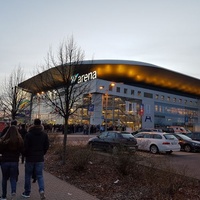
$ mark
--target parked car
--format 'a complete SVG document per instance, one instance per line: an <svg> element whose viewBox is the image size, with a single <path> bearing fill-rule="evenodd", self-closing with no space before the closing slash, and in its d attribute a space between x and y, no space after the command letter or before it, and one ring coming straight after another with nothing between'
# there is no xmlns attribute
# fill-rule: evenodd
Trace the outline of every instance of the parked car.
<svg viewBox="0 0 200 200"><path fill-rule="evenodd" d="M193 140L189 137L184 134L178 133L174 133L174 137L175 135L179 141L180 147L181 145L181 150L183 150L187 152L193 152L191 151L195 152L200 151L200 142L198 141Z"/></svg>
<svg viewBox="0 0 200 200"><path fill-rule="evenodd" d="M164 153L170 154L174 151L180 151L180 147L178 139L172 134L171 133L155 132L142 132L135 135L133 136L136 138L138 146L138 150L144 150L149 151L154 154L161 152L166 152Z"/></svg>
<svg viewBox="0 0 200 200"><path fill-rule="evenodd" d="M162 128L162 132L170 133L174 133L174 129L173 128L165 127L166 128Z"/></svg>
<svg viewBox="0 0 200 200"><path fill-rule="evenodd" d="M132 135L134 135L141 132L163 132L162 129L146 128L142 129L138 129L137 131L132 132Z"/></svg>
<svg viewBox="0 0 200 200"><path fill-rule="evenodd" d="M185 135L189 137L193 140L200 141L200 132L192 132L185 134Z"/></svg>
<svg viewBox="0 0 200 200"><path fill-rule="evenodd" d="M92 149L99 149L107 151L111 151L111 152L115 153L121 149L125 150L126 151L136 151L137 149L137 142L136 140L131 133L127 132L113 131L106 131L104 132L103 132L99 135L88 140L88 146Z"/></svg>
<svg viewBox="0 0 200 200"><path fill-rule="evenodd" d="M185 134L191 132L190 130L185 128L186 127L176 126L171 126L168 128L172 128L174 131L174 133L181 133Z"/></svg>

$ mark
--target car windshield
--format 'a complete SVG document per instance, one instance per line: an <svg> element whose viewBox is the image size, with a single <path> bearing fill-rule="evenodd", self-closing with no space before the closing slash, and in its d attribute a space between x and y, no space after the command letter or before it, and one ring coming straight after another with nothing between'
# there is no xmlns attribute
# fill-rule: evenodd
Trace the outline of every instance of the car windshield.
<svg viewBox="0 0 200 200"><path fill-rule="evenodd" d="M135 137L130 133L126 132L122 132L121 134L123 138L128 138L126 139L133 138Z"/></svg>
<svg viewBox="0 0 200 200"><path fill-rule="evenodd" d="M193 140L191 138L185 135L181 134L176 134L183 139L188 140Z"/></svg>
<svg viewBox="0 0 200 200"><path fill-rule="evenodd" d="M164 137L169 140L172 140L177 139L174 135L170 134L164 134Z"/></svg>

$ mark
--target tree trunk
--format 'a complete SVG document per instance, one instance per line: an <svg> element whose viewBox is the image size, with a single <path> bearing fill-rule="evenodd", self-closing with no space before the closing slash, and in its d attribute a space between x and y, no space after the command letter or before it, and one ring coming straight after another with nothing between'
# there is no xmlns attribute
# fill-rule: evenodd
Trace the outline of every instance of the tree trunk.
<svg viewBox="0 0 200 200"><path fill-rule="evenodd" d="M68 127L68 120L69 119L65 118L64 128L64 132L63 145L63 158L62 162L63 160L63 165L66 164L66 160L67 150L67 141Z"/></svg>

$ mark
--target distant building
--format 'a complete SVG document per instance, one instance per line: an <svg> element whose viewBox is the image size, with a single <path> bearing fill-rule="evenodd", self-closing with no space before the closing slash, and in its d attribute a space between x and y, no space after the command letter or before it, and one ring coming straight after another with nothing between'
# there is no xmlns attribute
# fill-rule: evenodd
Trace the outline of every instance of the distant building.
<svg viewBox="0 0 200 200"><path fill-rule="evenodd" d="M117 126L126 127L133 130L141 128L153 128L167 126L186 126L191 129L197 124L200 123L200 80L192 77L188 76L150 64L141 62L120 60L95 60L91 61L84 61L79 68L77 66L78 78L78 85L83 82L90 81L91 87L90 91L86 94L83 95L83 108L79 115L79 119L71 119L70 123L86 123L94 125L98 125L107 124L107 126ZM19 84L19 87L32 91L36 94L36 90L31 84L33 78L37 78L37 76L29 79ZM47 110L46 116L50 116L52 112L45 107L42 109L40 108L43 113ZM41 116L45 117L41 112Z"/></svg>

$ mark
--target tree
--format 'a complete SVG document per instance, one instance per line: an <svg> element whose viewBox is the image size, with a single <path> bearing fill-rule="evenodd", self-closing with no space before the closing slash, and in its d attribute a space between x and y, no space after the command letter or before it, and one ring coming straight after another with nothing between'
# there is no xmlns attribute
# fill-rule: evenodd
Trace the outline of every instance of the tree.
<svg viewBox="0 0 200 200"><path fill-rule="evenodd" d="M0 102L2 107L1 110L4 110L6 116L10 116L12 120L14 120L18 114L22 113L27 107L29 104L29 102L27 98L28 97L26 92L18 88L17 85L21 82L25 80L25 77L23 69L19 66L17 66L19 67L12 71L7 80L6 77L2 85L1 90Z"/></svg>
<svg viewBox="0 0 200 200"><path fill-rule="evenodd" d="M43 99L48 106L52 107L53 110L56 110L57 114L64 119L64 127L63 150L63 165L66 161L67 143L67 138L69 121L69 117L73 115L76 111L82 107L82 100L83 94L89 90L89 83L84 82L80 84L78 82L77 67L81 67L80 66L84 58L84 51L77 47L72 36L67 42L63 42L59 47L57 56L55 56L50 49L46 61L46 66L42 67L42 72L38 71L37 77L33 83L37 89L37 90L42 92Z"/></svg>

